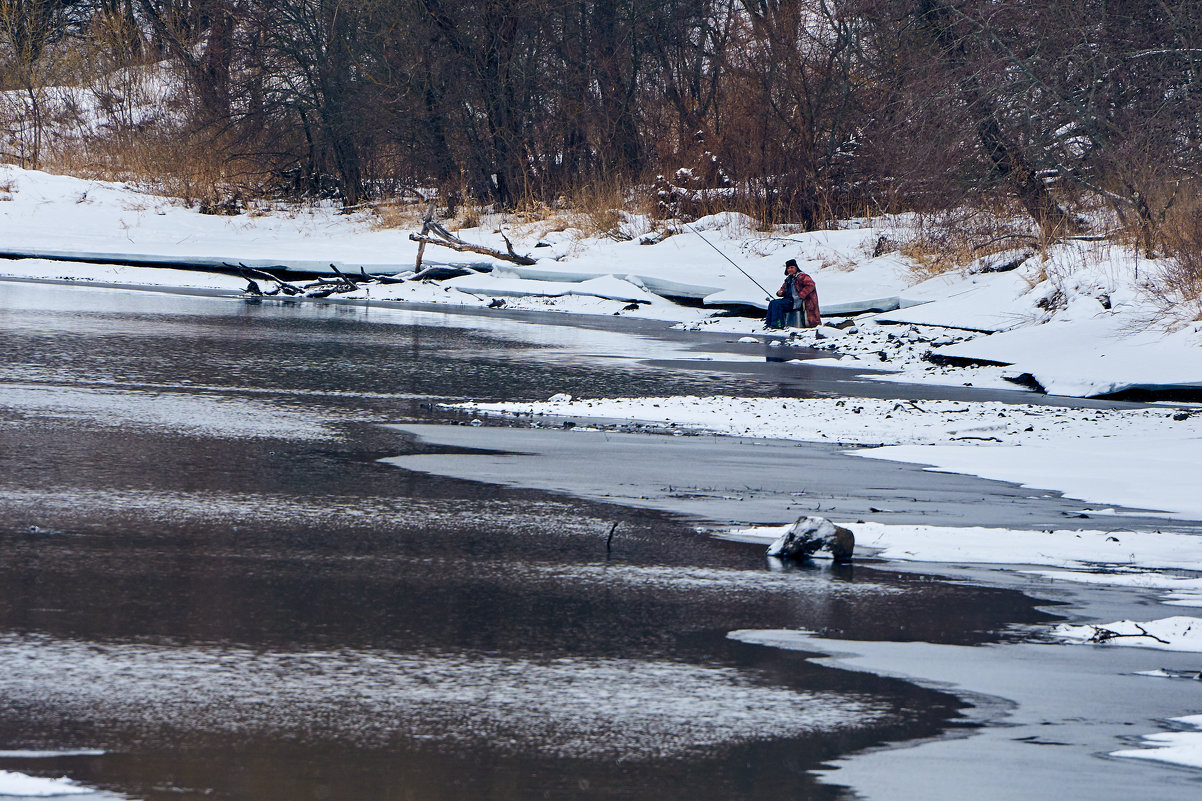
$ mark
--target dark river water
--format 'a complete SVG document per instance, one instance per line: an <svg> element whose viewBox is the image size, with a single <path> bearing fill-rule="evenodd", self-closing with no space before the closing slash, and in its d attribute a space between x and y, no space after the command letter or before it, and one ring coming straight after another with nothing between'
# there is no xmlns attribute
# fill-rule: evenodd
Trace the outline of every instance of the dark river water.
<svg viewBox="0 0 1202 801"><path fill-rule="evenodd" d="M251 801L554 798L809 799L846 797L847 790L816 782L809 770L840 754L893 741L934 736L965 724L956 698L898 680L816 666L797 654L727 640L734 629L802 628L854 639L905 636L945 643L993 642L1012 624L1048 619L1019 593L858 566L772 567L760 547L715 540L671 514L411 472L377 460L429 448L384 423L462 421L432 405L445 399L544 399L550 395L779 394L778 378L711 369L682 337L651 338L652 327L604 319L571 326L560 320L308 304L253 304L238 300L0 283L0 770L69 778L106 792L144 799L215 798ZM606 550L606 533L621 520L621 547Z"/></svg>

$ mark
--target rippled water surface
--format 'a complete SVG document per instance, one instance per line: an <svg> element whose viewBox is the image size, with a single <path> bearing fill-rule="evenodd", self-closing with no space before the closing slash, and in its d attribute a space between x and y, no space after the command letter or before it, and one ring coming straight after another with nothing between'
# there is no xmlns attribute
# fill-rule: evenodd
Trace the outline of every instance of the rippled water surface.
<svg viewBox="0 0 1202 801"><path fill-rule="evenodd" d="M670 515L407 472L377 460L423 447L382 423L445 419L432 403L449 398L545 398L551 394L775 393L776 384L684 365L697 351L622 323L541 324L522 319L331 305L280 304L0 283L0 711L0 770L71 778L91 788L138 798L318 799L829 798L842 791L815 783L806 770L848 750L942 732L958 715L954 699L903 682L814 666L798 655L726 640L733 629L798 627L856 637L972 642L990 638L1006 623L1039 617L1019 595L850 566L771 568L759 548L712 540ZM679 369L650 368L640 357L671 360Z"/></svg>

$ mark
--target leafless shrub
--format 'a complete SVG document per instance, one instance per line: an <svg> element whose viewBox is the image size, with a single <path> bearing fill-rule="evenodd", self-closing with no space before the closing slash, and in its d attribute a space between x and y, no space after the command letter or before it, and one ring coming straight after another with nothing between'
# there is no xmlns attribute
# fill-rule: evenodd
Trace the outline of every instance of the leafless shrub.
<svg viewBox="0 0 1202 801"><path fill-rule="evenodd" d="M962 206L948 211L923 214L903 215L887 237L898 244L897 250L914 263L913 273L917 279L922 280L950 271L963 269L985 256L1032 244L1038 239L1032 232L1029 221L1005 207L987 206L976 208Z"/></svg>
<svg viewBox="0 0 1202 801"><path fill-rule="evenodd" d="M1145 289L1167 315L1176 320L1189 320L1202 319L1202 198L1195 194L1175 204L1161 229L1161 247L1164 254L1155 273L1145 281Z"/></svg>

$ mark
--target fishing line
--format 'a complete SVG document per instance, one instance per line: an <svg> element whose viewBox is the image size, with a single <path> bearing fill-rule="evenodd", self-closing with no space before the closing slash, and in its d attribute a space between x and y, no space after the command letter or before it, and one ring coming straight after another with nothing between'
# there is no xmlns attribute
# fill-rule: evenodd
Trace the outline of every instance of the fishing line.
<svg viewBox="0 0 1202 801"><path fill-rule="evenodd" d="M749 274L745 270L707 239L691 225L685 221L681 223L699 237L704 242L712 248L737 269L754 284L763 291L768 299L771 300L773 296L768 290L761 285Z"/></svg>

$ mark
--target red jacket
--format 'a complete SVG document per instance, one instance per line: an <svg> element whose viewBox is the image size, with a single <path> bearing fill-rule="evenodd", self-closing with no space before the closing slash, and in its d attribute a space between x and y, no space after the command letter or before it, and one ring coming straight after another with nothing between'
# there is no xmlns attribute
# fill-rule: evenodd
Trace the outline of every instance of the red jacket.
<svg viewBox="0 0 1202 801"><path fill-rule="evenodd" d="M804 308L805 312L804 326L809 327L817 327L820 323L820 307L815 283L809 275L800 271L792 277L794 282L794 310ZM789 279L787 277L781 288L777 293L777 297L786 297Z"/></svg>

